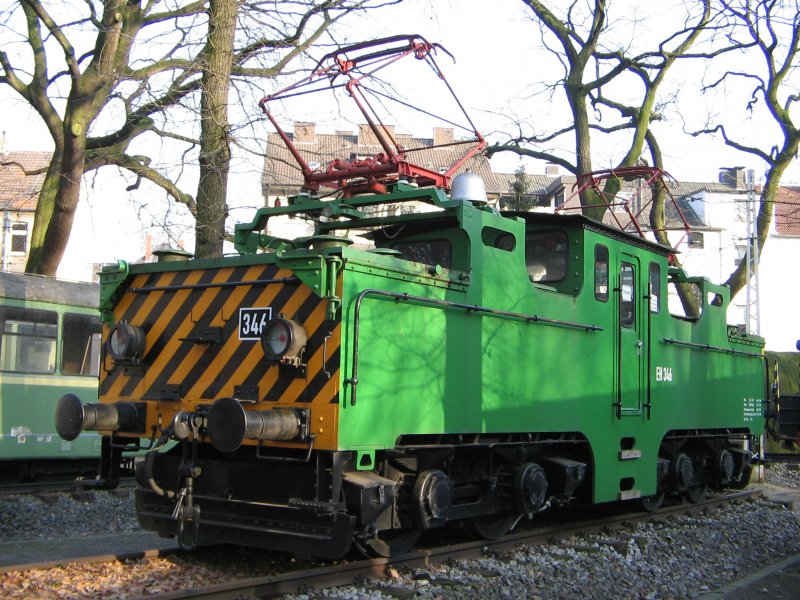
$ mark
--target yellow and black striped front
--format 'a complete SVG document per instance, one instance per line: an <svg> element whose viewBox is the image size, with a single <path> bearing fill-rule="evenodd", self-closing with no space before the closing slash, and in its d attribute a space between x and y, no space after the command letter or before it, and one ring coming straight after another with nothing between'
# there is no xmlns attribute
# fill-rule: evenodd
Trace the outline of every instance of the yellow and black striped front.
<svg viewBox="0 0 800 600"><path fill-rule="evenodd" d="M131 363L114 360L106 351L100 384L100 399L105 402L130 401L148 401L148 430L155 424L160 428L180 409L188 412L222 397L233 397L253 406L300 405L311 409L312 426L317 438L317 448L336 448L335 426L338 404L340 327L338 322L326 321L327 303L289 271L272 264L260 264L198 269L173 270L132 274L120 289L113 313L114 323L124 322L144 330L146 342L141 356ZM267 360L257 336L242 336L242 314L247 313L285 317L300 323L307 332L308 338L301 366L286 366ZM106 327L106 340L111 329Z"/></svg>

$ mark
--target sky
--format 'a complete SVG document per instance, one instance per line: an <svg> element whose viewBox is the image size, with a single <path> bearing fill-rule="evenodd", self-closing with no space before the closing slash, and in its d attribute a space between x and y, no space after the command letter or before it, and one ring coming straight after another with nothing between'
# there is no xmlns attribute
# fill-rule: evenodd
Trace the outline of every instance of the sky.
<svg viewBox="0 0 800 600"><path fill-rule="evenodd" d="M516 115L529 127L539 131L564 119L566 105L557 97L545 96L535 83L558 75L558 63L539 47L538 27L530 21L522 1L448 0L409 0L399 5L359 16L343 34L352 42L397 34L419 34L442 45L455 56L455 63L441 52L436 58L479 130L493 140L502 139L503 132L514 131L514 119L502 115ZM134 260L142 255L146 232L152 232L156 243L181 239L191 250L193 234L189 221L184 229L171 229L172 239L166 239L158 221L166 216L160 191L130 193L124 189L133 182L130 176L121 177L115 169L109 168L86 178L74 232L59 276L72 279L85 279L92 274L87 265L122 258ZM680 119L675 118L657 131L664 151L666 171L683 181L716 181L721 166L742 166L763 173L762 163L726 148L720 141L709 138L693 138L682 133ZM0 132L5 132L9 150L47 150L52 146L48 135L34 114L6 88L0 85ZM229 199L233 221L250 220L253 209L261 204L259 159L236 153L229 184ZM694 124L702 123L709 111L721 114L734 110L726 93L707 96L688 94L678 109L682 117ZM674 14L668 3L636 3L620 0L609 2L611 16L629 19L645 15L666 28ZM666 90L695 87L703 72L688 70L675 73ZM596 168L609 168L624 147L613 139L602 146ZM325 115L316 109L312 111L286 109L286 126L292 120L314 119L324 131ZM494 171L511 172L522 162L517 156L506 154L493 158ZM737 126L749 135L769 132L768 125L745 117ZM636 30L627 42L632 46L646 41L651 32ZM784 178L784 183L800 182L800 172L795 164ZM526 162L528 173L544 173L543 163ZM418 131L413 124L404 128L419 136L430 136L430 130ZM171 148L155 148L151 150L169 155ZM263 141L271 129L264 124L261 133ZM192 193L196 184L190 181L183 187ZM565 0L554 0L553 6L566 5ZM570 148L555 148L565 154Z"/></svg>

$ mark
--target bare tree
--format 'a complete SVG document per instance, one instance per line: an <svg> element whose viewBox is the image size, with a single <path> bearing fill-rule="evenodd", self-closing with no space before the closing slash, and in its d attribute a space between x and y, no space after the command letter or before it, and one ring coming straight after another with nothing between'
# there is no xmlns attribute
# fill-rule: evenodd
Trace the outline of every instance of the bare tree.
<svg viewBox="0 0 800 600"><path fill-rule="evenodd" d="M719 76L713 76L703 89L706 93L728 85L734 86L743 82L749 84L751 92L741 103L746 112L753 116L764 115L776 125L776 135L768 147L760 146L754 138L758 131L740 131L733 134L725 121L733 122L738 115L721 115L692 135L717 134L730 147L761 159L766 165L766 179L761 193L756 225L758 242L762 249L767 238L774 210L774 204L782 177L792 161L796 159L800 142L800 133L793 115L800 100L800 81L797 76L800 65L800 4L797 0L782 2L774 0L721 0L724 14L728 19L728 36L730 44L759 59L760 67L753 69L728 68ZM746 285L748 269L754 273L756 252L750 251L751 263L743 260L731 274L725 283L734 295ZM738 61L737 64L751 64L750 61ZM753 250L754 239L749 242Z"/></svg>
<svg viewBox="0 0 800 600"><path fill-rule="evenodd" d="M523 0L539 29L544 48L555 56L563 70L562 79L547 86L552 98L563 96L569 108L570 118L562 127L540 133L526 134L519 123L519 133L504 143L496 144L489 149L490 154L506 151L555 163L577 176L593 171L597 136L624 135L626 149L614 167L636 166L645 149L651 123L661 118L659 91L669 71L678 60L694 56L688 52L711 22L711 0L686 4L682 23L671 31L664 31L659 38L654 37L650 49L634 50L639 24L633 21L625 32L609 33L613 22L608 13L606 0L576 0L560 10L551 9L541 0ZM606 209L589 187L579 197L585 214L601 220ZM612 198L621 187L620 179L612 178L607 181L604 193ZM561 152L551 149L570 139L572 152ZM655 32L664 27L653 27Z"/></svg>
<svg viewBox="0 0 800 600"><path fill-rule="evenodd" d="M210 235L212 250L202 241L203 252L215 253L221 250L219 230L225 225L218 208L224 204L222 179L227 177L225 144L228 127L225 117L211 111L221 108L219 95L203 100L208 125L198 141L169 120L170 111L192 106L205 81L219 93L226 75L217 61L230 62L230 72L237 76L276 77L342 16L370 5L371 0L283 0L268 3L257 0L218 0L213 7L220 14L220 24L209 24L209 0L162 2L158 0L88 0L71 4L38 0L18 0L13 7L0 11L0 31L8 41L0 52L0 84L7 84L35 110L47 127L56 148L37 205L27 272L54 275L66 247L75 214L83 173L113 164L161 187L176 201L185 205ZM205 166L198 191L200 206L146 155L130 153L132 142L147 132L198 145ZM231 49L224 48L230 38L230 10L240 18L243 43ZM206 212L204 202L216 207Z"/></svg>

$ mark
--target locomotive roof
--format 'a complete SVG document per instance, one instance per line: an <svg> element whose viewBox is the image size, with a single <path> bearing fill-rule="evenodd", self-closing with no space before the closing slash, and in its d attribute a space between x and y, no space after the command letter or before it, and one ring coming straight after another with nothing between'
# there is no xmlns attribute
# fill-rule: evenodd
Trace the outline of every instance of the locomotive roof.
<svg viewBox="0 0 800 600"><path fill-rule="evenodd" d="M588 229L625 243L644 248L656 253L668 256L677 252L672 248L643 238L579 214L557 214L541 212L507 211L502 211L501 215L509 217L519 217L529 222L555 226Z"/></svg>
<svg viewBox="0 0 800 600"><path fill-rule="evenodd" d="M618 241L646 249L655 253L667 256L675 252L672 248L660 244L640 237L578 214L558 214L539 212L513 211L502 211L501 215L508 218L514 218L519 217L528 223L549 226L591 230ZM458 225L455 215L447 212L423 213L415 215L418 219L406 221L377 229L367 233L364 237L370 238L378 242L384 242L401 237L434 232Z"/></svg>
<svg viewBox="0 0 800 600"><path fill-rule="evenodd" d="M100 286L96 284L65 281L43 276L27 274L11 273L0 273L0 297L6 298L92 308L99 308Z"/></svg>

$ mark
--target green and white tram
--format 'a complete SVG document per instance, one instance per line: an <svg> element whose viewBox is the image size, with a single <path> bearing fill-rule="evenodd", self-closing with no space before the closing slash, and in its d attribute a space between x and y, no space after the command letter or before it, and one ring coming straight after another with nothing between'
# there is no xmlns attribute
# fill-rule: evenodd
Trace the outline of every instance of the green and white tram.
<svg viewBox="0 0 800 600"><path fill-rule="evenodd" d="M90 431L71 441L62 440L55 432L53 415L57 399L66 392L78 390L90 397L97 395L101 340L101 324L99 316L99 285L62 281L47 277L12 273L0 273L0 476L5 481L22 481L69 474L96 475L99 462L101 436Z"/></svg>

